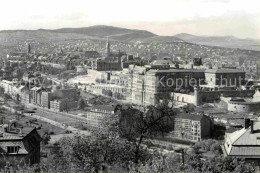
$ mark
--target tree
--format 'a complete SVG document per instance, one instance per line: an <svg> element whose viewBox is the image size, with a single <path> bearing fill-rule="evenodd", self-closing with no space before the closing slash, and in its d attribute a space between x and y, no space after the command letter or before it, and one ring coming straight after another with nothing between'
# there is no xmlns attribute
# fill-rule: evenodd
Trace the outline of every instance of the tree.
<svg viewBox="0 0 260 173"><path fill-rule="evenodd" d="M68 163L71 163L71 167L72 171L93 172L98 172L102 170L107 170L107 168L116 164L120 164L125 169L128 167L129 163L133 161L134 157L133 153L134 145L128 141L120 139L104 137L97 137L97 138L82 136L75 136L73 137L66 137L60 140L60 144L64 152L66 158L68 158Z"/></svg>
<svg viewBox="0 0 260 173"><path fill-rule="evenodd" d="M81 96L78 102L78 107L77 105L78 109L84 109L84 108L86 105L84 100Z"/></svg>
<svg viewBox="0 0 260 173"><path fill-rule="evenodd" d="M42 142L44 145L48 144L51 138L49 134L48 133L44 133L44 135L42 137Z"/></svg>
<svg viewBox="0 0 260 173"><path fill-rule="evenodd" d="M119 113L119 117L114 119L113 121L104 121L109 123L105 125L110 127L108 131L113 132L111 133L117 134L121 137L135 144L135 148L134 152L135 156L135 163L138 164L140 160L143 160L141 151L142 149L142 144L146 138L148 141L152 137L159 134L162 134L171 130L173 119L172 119L175 114L172 108L169 108L167 104L163 104L156 107L154 106L149 106L146 111L141 111L130 107L126 109L118 108Z"/></svg>

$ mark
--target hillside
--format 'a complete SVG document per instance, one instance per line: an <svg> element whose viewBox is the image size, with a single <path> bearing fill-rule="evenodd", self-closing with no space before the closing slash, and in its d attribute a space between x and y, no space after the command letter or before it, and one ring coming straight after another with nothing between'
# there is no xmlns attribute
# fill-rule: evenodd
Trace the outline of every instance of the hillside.
<svg viewBox="0 0 260 173"><path fill-rule="evenodd" d="M109 37L109 38L120 41L128 41L139 38L147 38L151 37L156 36L156 35L150 32L143 30L136 30L121 28L117 27L100 25L96 25L96 26L85 27L81 28L65 28L53 30L47 30L51 32L64 33L74 33L101 38Z"/></svg>
<svg viewBox="0 0 260 173"><path fill-rule="evenodd" d="M205 45L214 46L226 47L233 48L252 49L260 50L260 44L258 41L251 39L240 39L233 36L197 36L189 34L183 33L182 33L180 34L175 35L175 37L179 38L187 42Z"/></svg>
<svg viewBox="0 0 260 173"><path fill-rule="evenodd" d="M91 39L104 40L108 36L111 40L127 42L133 42L150 43L152 42L157 43L161 43L184 42L182 41L193 43L211 46L215 46L231 48L238 48L247 49L260 50L260 40L246 39L241 39L231 36L199 36L183 33L178 34L174 36L159 36L148 31L122 28L117 27L100 25L87 27L77 28L64 28L52 30L45 29L33 30L8 30L0 31L0 45L11 45L20 41L23 42L30 39L35 40L39 42L51 42L67 40L87 39Z"/></svg>
<svg viewBox="0 0 260 173"><path fill-rule="evenodd" d="M0 34L0 42L1 44L5 43L9 43L22 41L31 40L37 40L41 42L42 41L46 42L47 41L55 41L66 40L77 39L81 39L92 38L90 36L74 33L64 33L52 32L45 30L19 30L15 31L1 31Z"/></svg>
<svg viewBox="0 0 260 173"><path fill-rule="evenodd" d="M152 43L150 42L159 43L166 43L179 42L183 42L183 40L174 36L153 36L155 37L151 37L142 39L137 39L133 41L140 41L142 43Z"/></svg>

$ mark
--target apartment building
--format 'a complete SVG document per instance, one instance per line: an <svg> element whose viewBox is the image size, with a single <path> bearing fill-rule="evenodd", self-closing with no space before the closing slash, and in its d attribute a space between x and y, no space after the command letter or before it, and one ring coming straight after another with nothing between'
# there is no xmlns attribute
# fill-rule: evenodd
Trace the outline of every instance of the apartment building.
<svg viewBox="0 0 260 173"><path fill-rule="evenodd" d="M208 138L211 136L211 132L213 127L213 122L210 117L203 114L194 114L183 113L176 115L174 119L174 129L170 134L171 137L176 138L192 141L199 141L203 139Z"/></svg>

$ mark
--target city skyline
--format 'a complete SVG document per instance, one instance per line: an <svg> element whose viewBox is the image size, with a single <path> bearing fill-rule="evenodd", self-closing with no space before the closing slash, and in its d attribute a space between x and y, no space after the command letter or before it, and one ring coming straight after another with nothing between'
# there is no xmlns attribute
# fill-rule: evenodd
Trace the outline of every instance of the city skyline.
<svg viewBox="0 0 260 173"><path fill-rule="evenodd" d="M87 27L94 25L109 25L124 28L146 30L152 32L158 35L174 35L180 33L187 33L196 35L223 36L231 35L240 38L247 38L260 39L260 11L258 8L256 0L245 1L225 0L200 0L196 1L184 0L177 0L171 1L167 0L162 2L154 1L126 1L124 4L118 0L106 1L84 1L80 0L70 1L54 1L40 2L36 3L32 0L18 1L7 1L2 3L0 14L0 18L1 22L0 26L0 30L18 30L23 29L27 30L36 29L49 29ZM10 13L10 6L13 9Z"/></svg>

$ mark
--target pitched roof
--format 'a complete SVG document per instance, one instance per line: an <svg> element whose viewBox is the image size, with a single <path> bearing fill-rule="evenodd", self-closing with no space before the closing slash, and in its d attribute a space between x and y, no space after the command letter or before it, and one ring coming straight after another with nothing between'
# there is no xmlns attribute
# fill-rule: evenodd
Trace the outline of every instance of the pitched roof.
<svg viewBox="0 0 260 173"><path fill-rule="evenodd" d="M254 133L251 133L251 128L247 128L247 129L244 128L240 130L234 132L228 135L228 139L230 140L231 148L231 149L228 154L228 155L235 156L241 156L251 158L256 158L254 157L260 158L260 122L254 122Z"/></svg>
<svg viewBox="0 0 260 173"><path fill-rule="evenodd" d="M17 153L14 154L27 154L32 150L30 149L36 146L34 145L38 144L35 142L39 142L42 140L35 128L25 127L23 130L25 135L22 135L18 133L14 133L4 132L2 136L0 138L0 153L4 153L4 154L8 152L8 147L19 147L19 149ZM2 129L1 130L3 133Z"/></svg>

